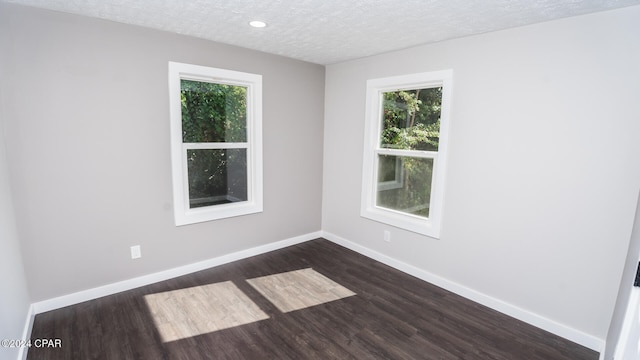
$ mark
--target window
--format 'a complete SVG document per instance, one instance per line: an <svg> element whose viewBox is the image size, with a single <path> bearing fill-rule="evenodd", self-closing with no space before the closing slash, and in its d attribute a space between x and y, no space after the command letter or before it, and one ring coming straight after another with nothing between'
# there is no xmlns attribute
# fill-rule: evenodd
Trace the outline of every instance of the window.
<svg viewBox="0 0 640 360"><path fill-rule="evenodd" d="M452 70L368 80L367 85L367 95L361 216L371 219L439 239L444 189L445 163L450 102Z"/></svg>
<svg viewBox="0 0 640 360"><path fill-rule="evenodd" d="M262 184L261 113L262 77L258 75L186 64L169 62L170 109L174 212L176 226L254 213L262 211Z"/></svg>

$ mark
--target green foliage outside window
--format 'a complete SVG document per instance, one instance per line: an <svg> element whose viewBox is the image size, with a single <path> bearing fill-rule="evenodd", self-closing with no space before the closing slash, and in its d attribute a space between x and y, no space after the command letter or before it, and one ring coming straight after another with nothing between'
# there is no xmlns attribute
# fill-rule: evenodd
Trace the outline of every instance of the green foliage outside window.
<svg viewBox="0 0 640 360"><path fill-rule="evenodd" d="M442 87L433 88L387 92L383 94L383 128L381 136L381 144L383 148L437 151L439 138L441 105L442 99Z"/></svg>
<svg viewBox="0 0 640 360"><path fill-rule="evenodd" d="M246 127L247 91L246 87L187 80L181 80L182 129L183 133L183 142L187 143L208 142L247 142Z"/></svg>
<svg viewBox="0 0 640 360"><path fill-rule="evenodd" d="M241 143L247 141L246 129L247 117L247 87L186 80L181 80L181 102L183 143ZM247 172L246 149L189 149L187 152L190 208L247 200Z"/></svg>
<svg viewBox="0 0 640 360"><path fill-rule="evenodd" d="M391 149L427 151L438 151L441 107L442 103L442 87L388 92L383 94L381 147ZM433 160L408 156L402 157L379 155L379 184L384 182L389 183L390 174L395 174L394 179L397 186L388 186L378 190L377 204L384 207L428 218L431 192L431 182L433 171Z"/></svg>

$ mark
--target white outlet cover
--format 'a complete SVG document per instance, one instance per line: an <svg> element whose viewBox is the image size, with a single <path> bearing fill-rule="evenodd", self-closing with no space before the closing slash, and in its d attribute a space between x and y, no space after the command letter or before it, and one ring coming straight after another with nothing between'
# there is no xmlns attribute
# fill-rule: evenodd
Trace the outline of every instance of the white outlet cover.
<svg viewBox="0 0 640 360"><path fill-rule="evenodd" d="M135 245L137 246L131 246L131 257L132 259L136 259L141 258L141 249L140 245Z"/></svg>

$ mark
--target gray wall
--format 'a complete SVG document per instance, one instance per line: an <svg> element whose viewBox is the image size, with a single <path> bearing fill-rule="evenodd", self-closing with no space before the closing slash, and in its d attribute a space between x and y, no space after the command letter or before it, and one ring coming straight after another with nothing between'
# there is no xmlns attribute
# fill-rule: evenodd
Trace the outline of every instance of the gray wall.
<svg viewBox="0 0 640 360"><path fill-rule="evenodd" d="M640 178L640 140L640 66L640 7L629 8L432 44L326 67L323 230L466 287L600 339L605 339L614 307L628 245ZM365 219L359 216L366 80L372 78L453 68L453 87L450 142L441 240L436 240ZM391 229L392 243L383 242L383 230Z"/></svg>
<svg viewBox="0 0 640 360"><path fill-rule="evenodd" d="M15 337L23 328L29 293L33 302L144 275L322 229L457 283L602 339L606 337L628 247L640 175L638 164L640 123L640 42L640 6L434 44L335 65L324 67L239 48L115 23L0 3L2 71L0 98L7 154L0 153L0 180L3 274L15 275L15 281L3 284L1 308L11 310L6 337ZM264 86L264 213L181 227L172 225L167 74L168 60L263 74ZM366 79L440 69L454 69L453 106L442 240L434 240L359 217ZM129 260L129 245L142 244L143 259ZM22 250L29 289L25 289L19 255ZM384 229L392 229L392 243L382 242ZM12 195L15 215L8 199Z"/></svg>
<svg viewBox="0 0 640 360"><path fill-rule="evenodd" d="M4 139L2 128L2 111L0 108L0 250L0 272L2 280L0 287L0 339L21 339L27 318L30 301L20 248L19 238L17 233L13 206L8 177ZM19 348L10 348L0 347L0 359L17 359Z"/></svg>
<svg viewBox="0 0 640 360"><path fill-rule="evenodd" d="M324 67L281 57L177 35L83 17L4 4L0 4L0 10L9 20L2 23L0 31L11 33L12 44L1 52L7 55L6 80L0 85L5 97L7 121L6 131L9 165L19 231L30 292L34 302L184 265L320 230L321 210L324 83ZM168 60L263 74L264 213L180 227L173 226L169 135ZM129 246L141 244L143 257L134 261L130 259Z"/></svg>
<svg viewBox="0 0 640 360"><path fill-rule="evenodd" d="M4 112L5 107L6 89L0 86L0 271L2 282L0 286L0 339L21 339L27 318L30 302L17 229L7 163L5 128L6 117ZM0 359L17 359L19 349L0 347ZM6 53L0 50L0 84L5 83L6 79L5 69ZM0 49L4 49L9 41L8 33L2 30L2 26L0 25ZM7 19L4 13L0 10L0 24L4 23Z"/></svg>

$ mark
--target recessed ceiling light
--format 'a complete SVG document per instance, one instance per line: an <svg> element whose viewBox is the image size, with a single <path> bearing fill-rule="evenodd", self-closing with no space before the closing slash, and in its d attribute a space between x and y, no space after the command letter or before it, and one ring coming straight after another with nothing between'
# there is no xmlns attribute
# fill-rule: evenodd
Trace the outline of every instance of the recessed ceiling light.
<svg viewBox="0 0 640 360"><path fill-rule="evenodd" d="M266 23L262 21L255 20L250 22L249 21L249 25L256 28L262 28L266 27L267 24Z"/></svg>

